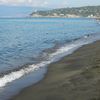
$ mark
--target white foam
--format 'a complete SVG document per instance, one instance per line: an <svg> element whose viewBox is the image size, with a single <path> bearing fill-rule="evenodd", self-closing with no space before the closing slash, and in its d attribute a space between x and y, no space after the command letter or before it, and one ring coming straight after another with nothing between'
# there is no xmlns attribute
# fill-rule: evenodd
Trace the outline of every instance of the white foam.
<svg viewBox="0 0 100 100"><path fill-rule="evenodd" d="M7 85L7 83L9 83L20 78L25 75L33 71L37 70L42 67L50 63L49 61L45 61L47 62L42 62L38 64L34 65L36 64L30 65L26 68L22 69L18 71L12 72L8 74L3 76L3 77L0 78L0 87L3 87Z"/></svg>
<svg viewBox="0 0 100 100"><path fill-rule="evenodd" d="M55 53L51 54L51 57L53 57L57 55L61 54L65 52L67 52L77 46L76 44L70 44L72 45L68 45L64 47L59 48Z"/></svg>
<svg viewBox="0 0 100 100"><path fill-rule="evenodd" d="M78 42L80 41L77 41L71 44L69 44L65 46L60 48L55 52L49 55L48 59L46 60L48 61L43 61L38 64L29 65L28 67L18 70L20 71L15 71L3 76L3 77L0 78L0 87L3 87L7 85L8 83L13 82L13 81L18 79L31 72L33 72L39 69L40 68L45 66L51 63L59 57L60 58L64 56L65 56L65 53L67 55L71 53L78 48L83 45L93 42L93 40L89 42L87 38L84 38L85 40ZM95 42L95 39L94 40Z"/></svg>
<svg viewBox="0 0 100 100"><path fill-rule="evenodd" d="M77 45L73 45L72 43L72 45L65 47L59 48L55 53L51 54L48 61L44 61L40 63L35 65L36 64L30 65L26 68L22 69L21 69L18 71L12 72L8 74L3 76L3 77L0 78L0 87L4 87L5 86L9 83L20 78L29 73L39 69L40 68L45 66L51 63L51 61L52 63L54 59L52 58L56 57L56 56L61 54L65 52L66 51L68 51L75 47Z"/></svg>

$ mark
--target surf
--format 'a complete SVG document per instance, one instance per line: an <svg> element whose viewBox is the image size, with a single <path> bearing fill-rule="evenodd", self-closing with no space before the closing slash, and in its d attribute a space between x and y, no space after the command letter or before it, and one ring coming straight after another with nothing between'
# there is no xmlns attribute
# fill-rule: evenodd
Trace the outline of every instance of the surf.
<svg viewBox="0 0 100 100"><path fill-rule="evenodd" d="M55 50L55 52L49 54L47 59L45 61L41 61L40 63L29 65L26 66L28 67L23 67L20 69L16 71L17 70L13 71L10 71L10 72L6 74L1 76L0 79L0 88L4 87L8 84L9 84L14 81L17 80L30 73L40 69L40 68L44 68L42 67L47 66L52 63L59 60L60 59L65 56L70 54L80 47L84 45L88 44L100 39L100 35L98 34L95 35L95 34L91 35L86 35L83 37L68 44L63 45L65 46L59 47L59 48Z"/></svg>

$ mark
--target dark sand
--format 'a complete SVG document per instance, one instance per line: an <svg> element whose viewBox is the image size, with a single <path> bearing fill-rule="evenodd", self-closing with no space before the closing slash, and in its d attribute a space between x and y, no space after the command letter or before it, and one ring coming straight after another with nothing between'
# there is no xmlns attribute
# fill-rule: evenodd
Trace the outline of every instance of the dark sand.
<svg viewBox="0 0 100 100"><path fill-rule="evenodd" d="M29 87L25 89L18 95L11 99L9 100L100 100L100 41L81 47L79 50L76 51L72 54L53 64L49 65L47 74L43 80L37 84Z"/></svg>

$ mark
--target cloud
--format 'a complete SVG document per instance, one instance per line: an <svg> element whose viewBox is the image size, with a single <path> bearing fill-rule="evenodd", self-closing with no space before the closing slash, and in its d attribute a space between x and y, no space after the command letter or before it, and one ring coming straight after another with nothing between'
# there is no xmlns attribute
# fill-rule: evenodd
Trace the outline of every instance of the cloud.
<svg viewBox="0 0 100 100"><path fill-rule="evenodd" d="M0 0L0 4L13 5L23 5L36 6L44 6L48 5L48 0Z"/></svg>
<svg viewBox="0 0 100 100"><path fill-rule="evenodd" d="M24 0L0 0L0 3L11 3L13 4L18 3L22 3L26 1Z"/></svg>
<svg viewBox="0 0 100 100"><path fill-rule="evenodd" d="M0 0L0 4L7 5L19 5L26 6L41 7L70 7L79 6L94 5L100 5L100 0L94 0L96 1L90 0Z"/></svg>

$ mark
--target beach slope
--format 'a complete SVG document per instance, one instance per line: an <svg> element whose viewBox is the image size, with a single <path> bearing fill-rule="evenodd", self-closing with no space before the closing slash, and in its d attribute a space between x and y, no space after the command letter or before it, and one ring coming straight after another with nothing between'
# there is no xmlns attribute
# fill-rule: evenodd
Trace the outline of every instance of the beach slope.
<svg viewBox="0 0 100 100"><path fill-rule="evenodd" d="M97 42L84 46L79 49L72 54L66 57L59 61L49 65L48 70L48 72L44 79L37 84L29 87L25 89L18 95L11 99L9 100L100 100L100 41L97 41Z"/></svg>

